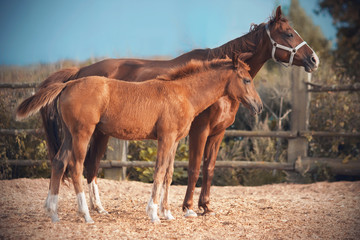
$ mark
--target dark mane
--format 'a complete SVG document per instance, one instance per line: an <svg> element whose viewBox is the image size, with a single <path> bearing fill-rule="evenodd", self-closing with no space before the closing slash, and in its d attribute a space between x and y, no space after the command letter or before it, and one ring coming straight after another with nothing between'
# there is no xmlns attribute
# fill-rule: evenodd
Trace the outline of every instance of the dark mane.
<svg viewBox="0 0 360 240"><path fill-rule="evenodd" d="M192 60L185 64L175 68L171 69L167 74L158 76L156 79L161 80L165 80L170 81L180 79L196 73L198 73L206 71L210 69L216 69L222 66L227 65L232 65L232 63L231 59L227 58L228 59L216 59L209 61Z"/></svg>
<svg viewBox="0 0 360 240"><path fill-rule="evenodd" d="M263 38L263 34L265 34L265 26L268 22L271 25L276 22L275 16L272 16L267 23L255 24L251 24L250 29L248 33L240 37L226 43L219 47L210 50L209 56L213 57L224 58L232 53L237 49L241 49L241 52L246 53L246 52L255 53L260 45ZM281 17L281 19L276 21L287 22L289 21L285 17Z"/></svg>

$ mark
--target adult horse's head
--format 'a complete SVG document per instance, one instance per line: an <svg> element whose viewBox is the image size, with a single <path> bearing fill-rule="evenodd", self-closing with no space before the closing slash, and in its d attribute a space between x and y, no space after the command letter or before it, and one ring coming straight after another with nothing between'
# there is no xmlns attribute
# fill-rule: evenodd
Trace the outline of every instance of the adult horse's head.
<svg viewBox="0 0 360 240"><path fill-rule="evenodd" d="M236 98L246 107L253 113L251 114L260 114L263 108L263 104L262 101L257 92L252 78L249 72L250 68L247 64L242 61L251 56L248 56L243 54L237 55L239 54L234 54L232 59L234 70L233 72L234 76L232 77L233 81L231 81L229 85L230 97Z"/></svg>
<svg viewBox="0 0 360 240"><path fill-rule="evenodd" d="M282 16L281 6L279 6L276 11L275 15L265 26L265 28L271 44L271 55L274 61L278 62L286 66L296 65L299 66L303 66L307 72L312 72L317 70L319 63L319 59L315 52L312 49L300 36L289 24L288 20Z"/></svg>

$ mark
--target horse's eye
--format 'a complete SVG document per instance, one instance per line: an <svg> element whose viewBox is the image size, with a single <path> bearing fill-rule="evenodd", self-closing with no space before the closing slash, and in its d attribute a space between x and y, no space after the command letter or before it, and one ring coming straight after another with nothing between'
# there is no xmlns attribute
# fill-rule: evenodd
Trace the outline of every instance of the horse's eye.
<svg viewBox="0 0 360 240"><path fill-rule="evenodd" d="M244 84L250 84L251 82L251 80L247 78L244 78L243 80Z"/></svg>
<svg viewBox="0 0 360 240"><path fill-rule="evenodd" d="M293 36L293 34L292 33L288 33L287 36L287 37L292 38Z"/></svg>

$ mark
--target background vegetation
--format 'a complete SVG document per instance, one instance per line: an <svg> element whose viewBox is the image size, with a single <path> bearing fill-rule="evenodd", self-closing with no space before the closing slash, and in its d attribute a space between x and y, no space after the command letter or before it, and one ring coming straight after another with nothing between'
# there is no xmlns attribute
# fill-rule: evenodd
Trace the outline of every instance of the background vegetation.
<svg viewBox="0 0 360 240"><path fill-rule="evenodd" d="M336 49L330 49L330 44L323 35L319 27L315 26L296 0L292 0L287 12L288 17L297 31L319 55L321 62L319 70L312 75L312 82L320 85L349 84L360 81L359 63L360 51L359 1L345 1L325 0L319 1L319 7L318 12L325 12L331 14L338 29L338 40ZM246 108L240 107L235 122L229 129L256 130L290 130L291 109L290 82L291 68L285 68L269 60L255 78L258 90L265 105L265 111L257 117L251 116ZM16 136L8 136L0 135L0 179L24 177L49 177L50 173L45 161L47 157L46 144L42 136L20 134ZM341 93L314 93L311 97L309 126L310 130L323 131L335 131L354 132L360 130L359 111L360 113L359 92L345 92ZM225 160L267 161L286 162L287 141L283 139L267 138L224 138L218 157L218 161ZM286 181L286 174L281 171L272 171L253 169L216 169L213 184L218 185L258 185ZM309 156L330 157L337 157L355 161L359 159L360 139L351 138L309 138ZM95 61L81 63L70 61L64 61L54 64L45 64L23 67L0 66L0 82L41 82L50 74L65 67L87 65ZM34 90L24 89L18 90L0 89L0 128L5 129L28 128L41 128L41 122L38 115L32 117L25 122L14 122L14 110L21 100L31 95ZM155 141L130 141L128 154L129 160L155 161L157 148ZM152 182L153 168L127 168L128 179ZM10 167L7 163L6 159L36 159L45 160L43 165L35 167ZM188 161L188 149L187 138L180 142L175 161ZM308 181L329 180L335 179L327 169L323 168L318 173L308 176ZM176 169L174 176L174 184L187 184L187 169ZM202 184L200 179L198 185Z"/></svg>

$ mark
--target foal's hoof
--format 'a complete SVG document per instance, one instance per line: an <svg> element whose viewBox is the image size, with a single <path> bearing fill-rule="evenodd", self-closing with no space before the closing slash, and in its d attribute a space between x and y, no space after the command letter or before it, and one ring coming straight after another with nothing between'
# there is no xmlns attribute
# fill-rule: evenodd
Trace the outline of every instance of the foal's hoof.
<svg viewBox="0 0 360 240"><path fill-rule="evenodd" d="M217 214L215 212L211 210L206 210L208 211L205 211L200 215L205 216L214 216Z"/></svg>
<svg viewBox="0 0 360 240"><path fill-rule="evenodd" d="M94 222L92 218L91 217L87 217L86 219L85 217L85 222L88 224L93 224Z"/></svg>
<svg viewBox="0 0 360 240"><path fill-rule="evenodd" d="M51 219L53 223L60 222L60 220L57 215L53 215L52 217L51 215Z"/></svg>
<svg viewBox="0 0 360 240"><path fill-rule="evenodd" d="M186 209L186 212L185 217L188 218L197 217L197 214L191 209Z"/></svg>
<svg viewBox="0 0 360 240"><path fill-rule="evenodd" d="M99 209L97 210L99 214L106 215L110 214L105 210L103 209Z"/></svg>
<svg viewBox="0 0 360 240"><path fill-rule="evenodd" d="M153 218L155 219L151 219L151 222L154 224L160 224L161 222L159 218Z"/></svg>
<svg viewBox="0 0 360 240"><path fill-rule="evenodd" d="M170 210L162 210L160 215L162 216L160 217L163 217L167 220L173 220L176 218L172 216L174 215L172 215Z"/></svg>

